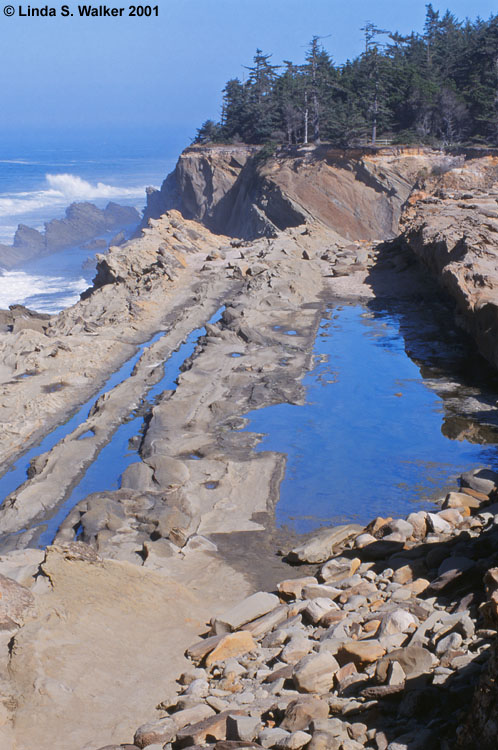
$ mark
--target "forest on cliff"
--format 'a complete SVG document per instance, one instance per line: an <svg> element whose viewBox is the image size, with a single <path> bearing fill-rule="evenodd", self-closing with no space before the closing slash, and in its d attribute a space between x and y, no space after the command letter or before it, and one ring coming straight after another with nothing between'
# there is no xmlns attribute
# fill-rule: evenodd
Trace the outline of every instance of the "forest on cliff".
<svg viewBox="0 0 498 750"><path fill-rule="evenodd" d="M297 65L287 60L281 65L273 65L270 55L258 49L244 81L234 77L225 84L220 122L208 120L197 130L196 143L221 142L267 143L271 141L290 144L326 141L342 146L382 142L448 145L461 143L498 145L498 15L483 19L460 21L449 11L442 15L428 4L423 35L413 32L407 36L379 28L369 22L364 25L365 48L362 54L342 65L336 65L316 35L309 44L304 64Z"/></svg>

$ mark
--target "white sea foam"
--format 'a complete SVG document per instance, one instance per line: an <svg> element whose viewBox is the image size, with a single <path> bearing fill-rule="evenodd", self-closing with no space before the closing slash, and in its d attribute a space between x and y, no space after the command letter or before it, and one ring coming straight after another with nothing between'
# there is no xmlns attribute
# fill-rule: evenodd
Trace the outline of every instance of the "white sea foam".
<svg viewBox="0 0 498 750"><path fill-rule="evenodd" d="M52 276L33 275L20 271L3 271L0 276L0 309L5 309L14 304L23 304L39 312L56 313L79 300L79 294L89 286L83 277L73 281L62 277Z"/></svg>
<svg viewBox="0 0 498 750"><path fill-rule="evenodd" d="M0 194L0 216L16 216L33 212L52 207L64 207L70 202L85 200L136 198L145 198L145 186L126 187L111 185L100 182L93 184L76 175L67 173L55 174L47 173L45 177L47 185L46 189L29 192L6 193Z"/></svg>

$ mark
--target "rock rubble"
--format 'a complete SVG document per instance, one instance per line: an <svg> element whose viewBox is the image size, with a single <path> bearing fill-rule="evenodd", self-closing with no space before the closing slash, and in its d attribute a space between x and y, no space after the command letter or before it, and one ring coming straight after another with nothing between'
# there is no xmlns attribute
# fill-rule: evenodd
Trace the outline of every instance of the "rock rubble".
<svg viewBox="0 0 498 750"><path fill-rule="evenodd" d="M218 750L261 747L278 750L362 750L406 750L452 748L458 735L462 735L474 686L485 668L498 625L498 553L498 475L486 470L487 487L482 485L483 471L477 470L463 476L459 493L448 493L439 511L413 513L406 519L376 518L364 529L339 529L335 538L343 538L330 556L331 529L290 551L286 559L306 563L320 561L315 574L280 581L276 594L259 591L212 620L207 637L186 649L192 667L179 677L177 695L164 696L158 707L159 716L137 728L131 747L169 750L208 747ZM465 503L477 493L482 495L477 508ZM456 503L455 496L461 496L457 511L446 507Z"/></svg>

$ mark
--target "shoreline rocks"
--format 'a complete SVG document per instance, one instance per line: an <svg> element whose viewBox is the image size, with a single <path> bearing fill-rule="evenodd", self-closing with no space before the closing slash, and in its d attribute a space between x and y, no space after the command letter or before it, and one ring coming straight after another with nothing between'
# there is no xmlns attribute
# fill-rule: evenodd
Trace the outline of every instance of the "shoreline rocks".
<svg viewBox="0 0 498 750"><path fill-rule="evenodd" d="M350 750L415 750L419 748L453 748L457 735L463 735L469 701L496 639L498 588L498 505L493 502L497 484L488 485L489 496L466 516L455 517L449 527L427 524L424 535L410 533L410 523L402 519L377 519L369 525L378 538L395 527L404 531L405 539L401 549L372 561L367 546L358 549L356 541L362 534L344 539L336 555L320 565L315 575L280 582L277 597L260 591L213 620L212 633L219 623L230 623L231 635L209 636L186 650L196 666L179 677L178 696L164 700L160 707L165 734L148 735L150 723L138 728L133 739L137 747L191 748L206 747L216 750L232 747L296 748ZM211 708L217 714L174 733L175 717L181 717L187 706L199 711ZM223 639L249 635L243 628L251 629L255 640L245 642L238 653L218 651ZM323 601L323 611L315 616L309 606ZM319 587L328 588L328 598L314 598ZM436 584L449 570L458 573L442 584ZM266 620L266 627L251 628L248 616L255 622ZM270 606L280 615L272 621L271 612L260 614ZM289 660L291 645L296 655ZM443 510L430 515L438 519Z"/></svg>

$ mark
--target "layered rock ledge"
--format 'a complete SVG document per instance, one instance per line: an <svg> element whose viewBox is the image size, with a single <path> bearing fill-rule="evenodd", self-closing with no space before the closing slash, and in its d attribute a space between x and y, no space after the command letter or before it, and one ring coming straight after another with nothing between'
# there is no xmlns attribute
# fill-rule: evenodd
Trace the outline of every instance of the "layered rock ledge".
<svg viewBox="0 0 498 750"><path fill-rule="evenodd" d="M275 594L258 594L256 618L225 610L242 598L300 572L275 559L270 531L284 461L276 453L256 454L256 436L236 430L252 407L288 401L299 403L321 310L328 299L419 294L429 278L414 262L414 251L455 295L484 354L494 363L493 319L479 318L478 287L482 276L481 299L493 300L493 230L479 225L494 198L495 176L492 157L476 160L425 150L391 149L369 152L337 151L325 147L282 152L264 162L256 148L188 149L160 192L149 194L148 221L142 236L100 257L94 285L74 307L48 319L16 308L3 316L0 413L6 426L0 440L2 467L99 390L107 377L159 331L163 334L145 349L129 378L104 392L78 427L32 464L27 480L1 507L4 665L10 677L3 683L0 737L7 747L93 750L101 744L131 741L138 724L150 717L154 724L134 734L137 746L195 747L218 742L218 750L234 747L374 747L395 750L450 730L434 702L428 734L419 729L419 713L448 687L461 721L471 682L459 671L483 663L493 628L478 612L484 571L494 566L494 510L480 494L448 499L449 508L405 521L379 520L367 529L337 529L288 557L324 569L306 568L307 583L284 583ZM208 325L191 359L184 363L175 390L165 392L147 414L138 460L125 472L120 489L88 496L71 511L48 551L34 549L33 524L46 520L126 416L144 404L148 389L162 378L162 364L192 330L205 324L219 308L221 319ZM190 655L203 671L192 673L182 654L215 616L209 647L197 645ZM418 677L409 674L413 660L388 655L417 645ZM449 191L453 181L477 198L445 196L441 180ZM248 566L244 547L258 534L257 561ZM186 696L174 697L175 680L183 670ZM484 267L472 270L477 239L485 243L474 259ZM299 698L312 695L311 715ZM442 570L446 557L461 567ZM226 538L239 555L226 555ZM439 208L448 215L438 230ZM397 238L402 214L404 243ZM284 331L297 330L291 341Z"/></svg>

